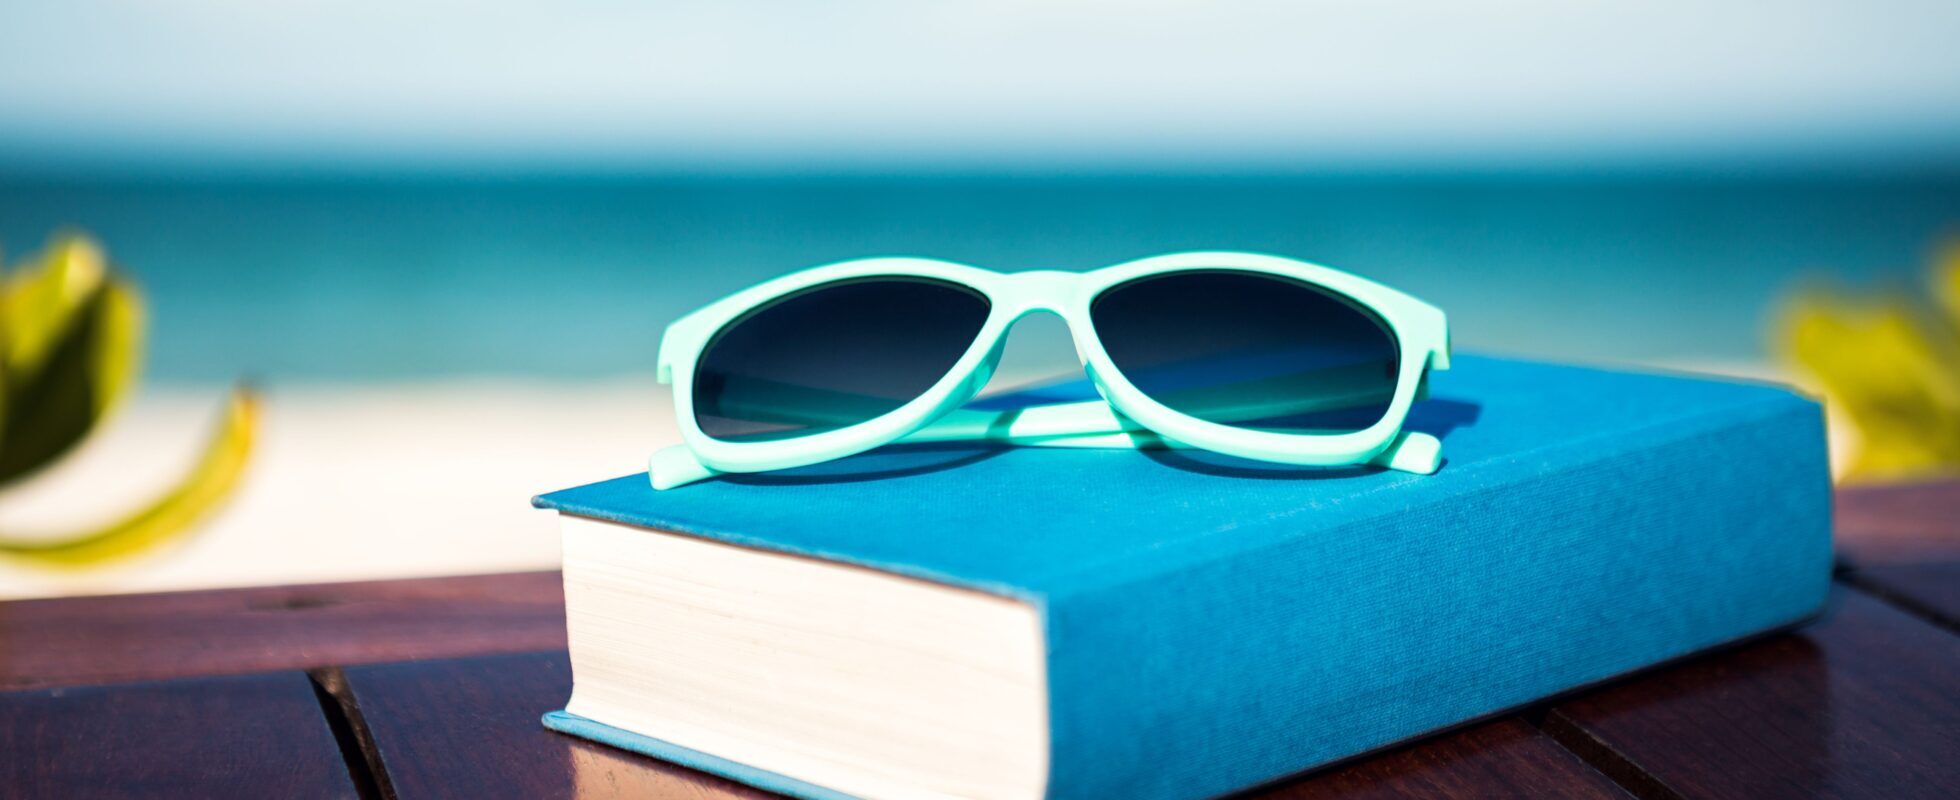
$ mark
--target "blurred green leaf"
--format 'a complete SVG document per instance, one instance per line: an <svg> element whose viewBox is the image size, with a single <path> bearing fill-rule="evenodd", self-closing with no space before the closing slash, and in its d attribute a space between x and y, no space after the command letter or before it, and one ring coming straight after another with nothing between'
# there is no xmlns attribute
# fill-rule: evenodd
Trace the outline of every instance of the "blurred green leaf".
<svg viewBox="0 0 1960 800"><path fill-rule="evenodd" d="M1787 299L1776 335L1778 350L1799 373L1809 376L1822 391L1834 423L1847 426L1855 438L1843 477L1849 481L1904 479L1960 471L1960 246L1949 248L1930 274L1931 299L1907 293L1866 296L1831 288L1814 288Z"/></svg>
<svg viewBox="0 0 1960 800"><path fill-rule="evenodd" d="M241 478L255 439L259 402L255 392L242 385L234 389L197 465L177 484L147 506L111 524L92 530L60 537L7 535L0 539L0 554L49 566L81 567L136 554L183 535L227 497Z"/></svg>
<svg viewBox="0 0 1960 800"><path fill-rule="evenodd" d="M77 312L105 282L108 270L102 249L86 237L68 234L60 237L35 260L21 266L0 285L0 320L4 320L8 332L5 356L7 362L27 373L33 373L70 325Z"/></svg>
<svg viewBox="0 0 1960 800"><path fill-rule="evenodd" d="M144 308L139 290L110 267L101 248L84 236L60 236L43 254L0 278L0 486L19 480L51 464L78 445L133 390L142 359ZM243 386L234 390L198 464L161 497L110 525L58 536L0 536L0 554L49 566L80 567L139 553L186 534L233 490L243 473L256 434L258 403L255 393Z"/></svg>
<svg viewBox="0 0 1960 800"><path fill-rule="evenodd" d="M0 414L0 485L12 483L50 464L78 444L115 405L133 390L141 358L143 313L140 295L127 281L110 273L100 248L81 236L69 236L58 241L38 260L11 274L0 285L0 329L4 329L4 414Z"/></svg>

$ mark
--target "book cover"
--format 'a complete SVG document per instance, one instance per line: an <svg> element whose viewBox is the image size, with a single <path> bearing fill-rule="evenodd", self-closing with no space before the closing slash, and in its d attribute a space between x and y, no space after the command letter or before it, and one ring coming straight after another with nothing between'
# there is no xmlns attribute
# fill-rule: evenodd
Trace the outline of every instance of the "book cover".
<svg viewBox="0 0 1960 800"><path fill-rule="evenodd" d="M1781 387L1460 355L1407 422L1442 439L1445 465L1431 477L1361 468L1317 469L1260 464L1189 450L1068 450L939 445L890 447L840 462L777 473L732 476L657 494L639 474L537 497L540 508L875 569L1021 600L1042 615L1050 733L1048 797L1201 798L1247 788L1807 618L1823 605L1831 566L1829 478L1820 406ZM547 716L547 725L800 797L839 797L827 789L560 713ZM993 402L1050 402L1086 391L1078 385Z"/></svg>

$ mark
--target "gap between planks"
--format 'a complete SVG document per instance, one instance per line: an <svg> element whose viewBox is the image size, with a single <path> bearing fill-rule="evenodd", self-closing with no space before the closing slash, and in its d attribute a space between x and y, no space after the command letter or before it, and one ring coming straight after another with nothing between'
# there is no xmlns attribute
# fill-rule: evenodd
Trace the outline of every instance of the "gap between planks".
<svg viewBox="0 0 1960 800"><path fill-rule="evenodd" d="M1611 780L1639 800L1686 800L1684 795L1557 711L1555 707L1564 695L1535 705L1521 714L1522 718L1552 739L1557 744ZM1960 622L1908 596L1892 591L1882 583L1872 581L1859 574L1853 566L1840 562L1833 568L1833 582L1843 588L1872 598L1948 633L1960 634ZM1645 673L1663 665L1655 665L1639 672ZM1699 653L1694 658L1706 657L1711 653Z"/></svg>
<svg viewBox="0 0 1960 800"><path fill-rule="evenodd" d="M1835 582L1851 590L1857 591L1925 622L1950 634L1960 635L1960 619L1955 619L1937 608L1922 602L1907 594L1896 591L1881 581L1875 581L1852 566L1840 568L1834 576Z"/></svg>
<svg viewBox="0 0 1960 800"><path fill-rule="evenodd" d="M322 711L340 749L350 776L363 800L399 800L341 667L323 667L307 670ZM1519 716L1562 748L1639 800L1686 800L1684 795L1553 709L1557 697L1526 710ZM1960 621L1867 579L1841 565L1834 573L1834 582L1885 603L1950 633L1960 634Z"/></svg>
<svg viewBox="0 0 1960 800"><path fill-rule="evenodd" d="M1621 789L1639 800L1687 800L1684 795L1642 768L1624 755L1568 719L1547 704L1524 714L1523 718L1560 747L1610 780Z"/></svg>
<svg viewBox="0 0 1960 800"><path fill-rule="evenodd" d="M351 778L362 800L399 800L365 720L341 667L324 667L306 670L322 711L337 743Z"/></svg>

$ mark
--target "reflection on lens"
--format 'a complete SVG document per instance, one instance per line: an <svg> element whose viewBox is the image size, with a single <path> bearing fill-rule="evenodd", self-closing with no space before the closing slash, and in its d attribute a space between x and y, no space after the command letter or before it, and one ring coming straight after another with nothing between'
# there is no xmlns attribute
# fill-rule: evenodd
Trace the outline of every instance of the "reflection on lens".
<svg viewBox="0 0 1960 800"><path fill-rule="evenodd" d="M697 425L711 438L730 441L761 441L809 435L861 423L885 414L918 397L945 376L975 340L991 308L985 296L957 284L924 278L881 277L829 283L770 302L725 327L704 349L695 372L692 398Z"/></svg>
<svg viewBox="0 0 1960 800"><path fill-rule="evenodd" d="M1138 278L1103 291L1092 303L1091 316L1097 336L1120 373L1147 396L1181 413L1215 423L1276 433L1333 435L1366 429L1387 415L1400 370L1399 345L1388 325L1375 314L1344 296L1296 280L1246 271L1208 270Z"/></svg>

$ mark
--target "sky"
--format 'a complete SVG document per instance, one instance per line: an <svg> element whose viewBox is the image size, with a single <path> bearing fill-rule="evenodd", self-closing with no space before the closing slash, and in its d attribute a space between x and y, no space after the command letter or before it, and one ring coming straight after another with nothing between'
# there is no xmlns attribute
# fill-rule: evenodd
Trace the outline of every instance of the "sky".
<svg viewBox="0 0 1960 800"><path fill-rule="evenodd" d="M1960 163L1960 4L1950 0L1589 2L1578 0L1222 2L1085 0L729 2L445 0L69 0L0 3L0 165L24 168L96 164L474 164L706 166L962 164L1152 164L1329 166L1600 163L1717 160Z"/></svg>

